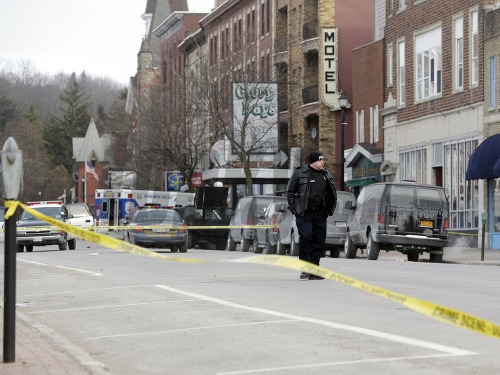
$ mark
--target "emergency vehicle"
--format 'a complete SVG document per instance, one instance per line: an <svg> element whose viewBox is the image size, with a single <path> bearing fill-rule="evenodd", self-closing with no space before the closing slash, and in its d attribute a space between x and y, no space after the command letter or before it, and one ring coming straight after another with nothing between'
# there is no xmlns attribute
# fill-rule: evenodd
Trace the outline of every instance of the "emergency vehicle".
<svg viewBox="0 0 500 375"><path fill-rule="evenodd" d="M95 194L95 204L94 209L95 225L104 227L111 226L118 226L123 225L123 221L129 213L132 207L154 205L170 208L181 207L194 204L194 193L170 191L153 191L141 190L119 189L96 189Z"/></svg>

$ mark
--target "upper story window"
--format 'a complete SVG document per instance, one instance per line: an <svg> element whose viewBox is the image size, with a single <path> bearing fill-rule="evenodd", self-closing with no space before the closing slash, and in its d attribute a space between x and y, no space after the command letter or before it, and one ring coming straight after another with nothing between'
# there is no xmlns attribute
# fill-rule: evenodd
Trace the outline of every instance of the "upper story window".
<svg viewBox="0 0 500 375"><path fill-rule="evenodd" d="M405 9L407 5L407 0L399 0L399 8L398 8L400 11Z"/></svg>
<svg viewBox="0 0 500 375"><path fill-rule="evenodd" d="M495 90L496 86L495 67L495 56L491 56L490 59L490 93L489 104L489 108L494 108L495 106Z"/></svg>
<svg viewBox="0 0 500 375"><path fill-rule="evenodd" d="M458 91L463 89L463 80L464 76L463 67L463 54L464 50L463 39L463 18L459 18L454 20L454 89Z"/></svg>
<svg viewBox="0 0 500 375"><path fill-rule="evenodd" d="M392 87L393 83L393 45L391 44L390 43L387 49L387 85Z"/></svg>
<svg viewBox="0 0 500 375"><path fill-rule="evenodd" d="M415 40L416 50L416 71L417 75L416 80L416 99L421 100L436 96L440 94L442 89L442 69L441 62L442 58L441 51L441 28L439 27L428 32L418 35Z"/></svg>
<svg viewBox="0 0 500 375"><path fill-rule="evenodd" d="M471 85L478 85L479 71L479 47L478 24L478 11L473 11L471 14L471 74Z"/></svg>
<svg viewBox="0 0 500 375"><path fill-rule="evenodd" d="M405 81L406 83L405 70L405 42L403 41L398 43L398 77L397 75L398 83L398 104L401 106L405 105L406 101L406 86Z"/></svg>

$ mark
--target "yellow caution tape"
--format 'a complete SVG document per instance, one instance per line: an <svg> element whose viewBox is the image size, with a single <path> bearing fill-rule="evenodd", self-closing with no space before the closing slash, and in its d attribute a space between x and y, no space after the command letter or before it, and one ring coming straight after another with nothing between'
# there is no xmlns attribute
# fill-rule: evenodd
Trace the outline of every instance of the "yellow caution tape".
<svg viewBox="0 0 500 375"><path fill-rule="evenodd" d="M276 228L278 225L260 225L244 225L210 226L188 226L190 225L182 226L161 225L141 226L130 226L126 225L122 226L94 226L88 228L93 228L93 230L106 229L128 230L133 229L147 229L161 227L177 228L196 229L254 229L258 228L267 229Z"/></svg>
<svg viewBox="0 0 500 375"><path fill-rule="evenodd" d="M387 299L442 322L495 338L500 338L500 326L484 319L444 306L411 297L368 284L358 280L319 266L294 258L276 255L262 255L230 260L226 262L263 264L287 268L320 276ZM22 208L38 218L84 239L105 247L123 252L148 256L148 257L173 261L196 263L205 263L208 261L186 258L174 257L162 255L135 245L131 244L81 228L73 226L47 216L19 202L15 202ZM13 207L10 206L8 212Z"/></svg>

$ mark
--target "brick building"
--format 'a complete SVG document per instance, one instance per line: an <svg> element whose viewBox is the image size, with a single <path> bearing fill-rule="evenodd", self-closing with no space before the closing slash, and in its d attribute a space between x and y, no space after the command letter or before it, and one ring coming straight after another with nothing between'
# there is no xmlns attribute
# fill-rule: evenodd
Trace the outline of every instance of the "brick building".
<svg viewBox="0 0 500 375"><path fill-rule="evenodd" d="M481 180L466 180L465 173L470 157L483 137L484 91L484 11L493 1L479 1L465 0L450 2L445 0L431 1L401 1L386 1L386 24L385 33L387 74L385 80L386 92L383 112L384 132L384 160L397 169L396 180L410 179L426 183L433 183L445 187L450 203L450 229L456 233L478 233L479 224L479 213L484 206L483 185Z"/></svg>
<svg viewBox="0 0 500 375"><path fill-rule="evenodd" d="M353 96L352 83L353 49L374 40L375 9L363 2L330 1L322 0L276 0L275 4L276 12L276 28L274 62L277 80L280 86L280 129L284 135L282 141L288 145L292 167L299 166L310 151L319 149L325 157L325 165L334 174L336 181L340 181L341 151L341 113L338 98L340 92L346 94L351 102ZM345 144L350 148L353 144L353 132L347 129L345 136ZM352 111L348 110L345 112L347 127L352 129L353 121ZM325 47L329 42L333 44Z"/></svg>

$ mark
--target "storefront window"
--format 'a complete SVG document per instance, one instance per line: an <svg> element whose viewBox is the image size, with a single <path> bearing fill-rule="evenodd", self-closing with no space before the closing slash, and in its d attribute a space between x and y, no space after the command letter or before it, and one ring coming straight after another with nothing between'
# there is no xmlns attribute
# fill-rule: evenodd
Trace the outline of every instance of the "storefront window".
<svg viewBox="0 0 500 375"><path fill-rule="evenodd" d="M470 157L477 146L477 140L460 140L444 144L445 161L444 166L444 186L449 199L450 209L450 229L476 229L479 227L478 196L478 181L465 180L465 174Z"/></svg>
<svg viewBox="0 0 500 375"><path fill-rule="evenodd" d="M500 178L498 178L494 180L493 202L492 201L493 213L493 231L496 232L500 232Z"/></svg>
<svg viewBox="0 0 500 375"><path fill-rule="evenodd" d="M427 183L427 156L425 148L407 150L400 152L399 156L400 160L400 164L404 168L399 168L400 176L400 180L412 180L423 183Z"/></svg>

